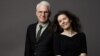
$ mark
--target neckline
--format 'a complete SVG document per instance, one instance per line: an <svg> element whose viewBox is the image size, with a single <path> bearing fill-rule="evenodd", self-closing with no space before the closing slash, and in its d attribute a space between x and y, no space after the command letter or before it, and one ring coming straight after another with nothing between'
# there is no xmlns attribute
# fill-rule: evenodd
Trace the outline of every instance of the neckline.
<svg viewBox="0 0 100 56"><path fill-rule="evenodd" d="M79 34L79 33L74 34L76 35L70 36L61 34L59 35L63 36L70 38L73 38Z"/></svg>

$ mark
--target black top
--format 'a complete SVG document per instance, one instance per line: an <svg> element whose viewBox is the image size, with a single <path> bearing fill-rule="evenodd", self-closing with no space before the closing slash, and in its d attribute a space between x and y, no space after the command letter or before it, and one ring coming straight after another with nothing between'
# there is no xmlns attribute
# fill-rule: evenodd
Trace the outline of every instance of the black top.
<svg viewBox="0 0 100 56"><path fill-rule="evenodd" d="M87 53L86 39L86 37L84 33L77 33L77 34L71 37L59 34L54 34L54 47L55 55L69 56L77 56L81 54L79 53Z"/></svg>

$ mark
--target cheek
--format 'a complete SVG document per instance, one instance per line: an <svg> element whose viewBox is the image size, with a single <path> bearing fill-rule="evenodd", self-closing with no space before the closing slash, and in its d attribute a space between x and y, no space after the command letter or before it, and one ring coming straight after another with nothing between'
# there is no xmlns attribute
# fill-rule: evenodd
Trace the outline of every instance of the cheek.
<svg viewBox="0 0 100 56"><path fill-rule="evenodd" d="M40 18L40 14L38 13L36 13L36 15L39 19Z"/></svg>
<svg viewBox="0 0 100 56"><path fill-rule="evenodd" d="M65 20L67 26L68 25L69 26L71 22L70 20Z"/></svg>
<svg viewBox="0 0 100 56"><path fill-rule="evenodd" d="M63 26L60 22L59 25L62 29L63 27Z"/></svg>
<svg viewBox="0 0 100 56"><path fill-rule="evenodd" d="M67 27L70 27L70 23L69 24L68 22Z"/></svg>
<svg viewBox="0 0 100 56"><path fill-rule="evenodd" d="M48 17L49 15L50 14L45 14L45 17Z"/></svg>
<svg viewBox="0 0 100 56"><path fill-rule="evenodd" d="M70 28L71 27L71 23L69 22L68 22L65 28Z"/></svg>
<svg viewBox="0 0 100 56"><path fill-rule="evenodd" d="M67 23L69 23L69 20L67 19L64 21Z"/></svg>

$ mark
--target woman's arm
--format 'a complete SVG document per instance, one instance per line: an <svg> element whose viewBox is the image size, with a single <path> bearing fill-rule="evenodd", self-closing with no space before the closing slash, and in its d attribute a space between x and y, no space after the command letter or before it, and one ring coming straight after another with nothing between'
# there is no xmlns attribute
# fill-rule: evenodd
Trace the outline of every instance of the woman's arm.
<svg viewBox="0 0 100 56"><path fill-rule="evenodd" d="M83 33L82 32L81 39L81 51L79 56L87 56L87 46L86 35Z"/></svg>

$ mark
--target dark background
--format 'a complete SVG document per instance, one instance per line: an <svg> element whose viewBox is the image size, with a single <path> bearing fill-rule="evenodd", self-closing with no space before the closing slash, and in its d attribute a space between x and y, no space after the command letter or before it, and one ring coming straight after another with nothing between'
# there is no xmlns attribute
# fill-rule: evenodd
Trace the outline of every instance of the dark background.
<svg viewBox="0 0 100 56"><path fill-rule="evenodd" d="M0 0L0 56L24 56L25 39L26 31L28 25L32 23L36 22L35 9L36 4L42 0ZM53 17L57 11L65 9L70 11L80 18L81 22L82 26L83 24L84 32L86 33L87 37L88 56L100 56L100 40L99 42L100 38L100 33L99 35L100 27L100 10L99 12L100 8L100 0L48 0L48 2L50 2L52 9L51 7L52 12L51 19L52 21Z"/></svg>

